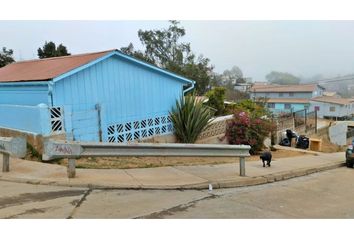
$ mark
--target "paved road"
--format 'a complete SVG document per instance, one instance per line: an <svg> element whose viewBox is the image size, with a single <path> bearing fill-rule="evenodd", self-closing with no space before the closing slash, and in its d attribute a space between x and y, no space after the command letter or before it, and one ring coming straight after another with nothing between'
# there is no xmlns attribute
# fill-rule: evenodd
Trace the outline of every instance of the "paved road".
<svg viewBox="0 0 354 240"><path fill-rule="evenodd" d="M354 169L340 168L333 170L314 174L307 176L270 184L251 187L215 190L211 192L190 190L186 191L137 190L91 190L87 189L24 184L0 181L0 218L354 218Z"/></svg>

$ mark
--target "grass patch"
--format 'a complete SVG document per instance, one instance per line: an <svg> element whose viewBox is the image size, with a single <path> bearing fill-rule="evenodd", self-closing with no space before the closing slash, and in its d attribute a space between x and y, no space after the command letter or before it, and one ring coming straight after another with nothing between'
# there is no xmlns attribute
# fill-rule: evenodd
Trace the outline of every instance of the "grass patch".
<svg viewBox="0 0 354 240"><path fill-rule="evenodd" d="M37 161L42 161L42 156L34 147L34 146L27 142L27 153L25 157L25 159Z"/></svg>

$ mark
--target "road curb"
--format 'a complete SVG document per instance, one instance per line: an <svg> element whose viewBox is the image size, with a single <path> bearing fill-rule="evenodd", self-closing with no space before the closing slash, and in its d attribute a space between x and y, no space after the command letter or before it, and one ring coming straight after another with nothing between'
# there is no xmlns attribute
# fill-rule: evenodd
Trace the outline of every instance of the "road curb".
<svg viewBox="0 0 354 240"><path fill-rule="evenodd" d="M40 185L44 185L68 187L86 188L95 189L103 189L148 190L202 190L209 189L209 184L211 184L214 189L227 188L232 188L252 186L287 180L292 178L304 176L319 172L325 171L345 166L345 163L329 163L331 164L326 164L316 167L296 169L297 170L276 173L257 177L245 177L241 179L233 180L220 180L193 184L177 185L126 185L104 184L78 183L74 183L69 180L65 181L55 181L34 179L10 177L6 176L0 176L0 180L4 181Z"/></svg>

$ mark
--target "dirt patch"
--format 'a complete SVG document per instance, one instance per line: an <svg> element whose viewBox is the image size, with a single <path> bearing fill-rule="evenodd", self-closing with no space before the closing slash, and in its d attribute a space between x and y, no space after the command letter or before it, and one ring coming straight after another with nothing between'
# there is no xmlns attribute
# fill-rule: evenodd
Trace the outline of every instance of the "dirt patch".
<svg viewBox="0 0 354 240"><path fill-rule="evenodd" d="M205 165L210 165L228 163L232 163L236 162L240 159L236 157L89 157L87 158L82 158L77 161L77 168L100 169L119 169L142 168L160 167L167 166L182 166ZM279 150L272 152L273 158L274 159L306 155L306 153L297 152L285 150ZM259 155L254 155L250 157L249 156L248 161L260 161ZM67 166L67 162L66 158L56 162L61 165Z"/></svg>

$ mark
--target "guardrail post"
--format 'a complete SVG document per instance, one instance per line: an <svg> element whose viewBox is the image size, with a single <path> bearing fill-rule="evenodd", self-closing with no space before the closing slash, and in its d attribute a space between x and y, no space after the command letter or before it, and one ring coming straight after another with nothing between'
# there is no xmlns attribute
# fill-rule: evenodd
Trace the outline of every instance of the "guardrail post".
<svg viewBox="0 0 354 240"><path fill-rule="evenodd" d="M245 176L245 157L240 157L240 162L239 160L240 168L240 176Z"/></svg>
<svg viewBox="0 0 354 240"><path fill-rule="evenodd" d="M67 172L68 178L75 178L76 172L75 166L76 164L76 159L70 158L68 160L68 165Z"/></svg>
<svg viewBox="0 0 354 240"><path fill-rule="evenodd" d="M2 172L9 172L10 168L9 167L10 155L7 153L2 153L3 159L3 163Z"/></svg>

